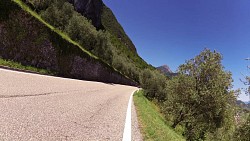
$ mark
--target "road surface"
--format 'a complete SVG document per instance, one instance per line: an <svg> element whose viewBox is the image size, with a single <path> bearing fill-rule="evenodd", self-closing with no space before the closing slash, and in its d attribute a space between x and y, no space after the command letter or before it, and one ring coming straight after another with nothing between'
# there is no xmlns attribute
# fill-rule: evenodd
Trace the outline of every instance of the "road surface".
<svg viewBox="0 0 250 141"><path fill-rule="evenodd" d="M13 141L18 140L25 141L42 140L46 141L63 140L73 140L94 141L98 140L102 141L107 140L117 141L122 140L129 98L132 92L138 88L134 87L129 86L106 84L102 83L76 80L54 77L19 72L2 69L0 69L0 141ZM134 106L132 103L132 140L141 140L141 136L139 132Z"/></svg>

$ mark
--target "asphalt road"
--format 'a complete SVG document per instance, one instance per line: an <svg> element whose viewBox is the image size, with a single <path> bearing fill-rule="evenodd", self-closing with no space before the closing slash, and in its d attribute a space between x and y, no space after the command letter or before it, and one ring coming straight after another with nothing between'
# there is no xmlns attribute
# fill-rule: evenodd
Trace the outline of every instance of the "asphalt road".
<svg viewBox="0 0 250 141"><path fill-rule="evenodd" d="M129 86L106 84L102 83L76 80L38 75L0 69L0 140L11 141L19 140L24 141L42 140L47 141L62 140L101 141L108 140L117 141L122 140L129 98L132 92L138 88L134 87ZM132 140L141 140L141 136L139 132L134 106L132 103Z"/></svg>

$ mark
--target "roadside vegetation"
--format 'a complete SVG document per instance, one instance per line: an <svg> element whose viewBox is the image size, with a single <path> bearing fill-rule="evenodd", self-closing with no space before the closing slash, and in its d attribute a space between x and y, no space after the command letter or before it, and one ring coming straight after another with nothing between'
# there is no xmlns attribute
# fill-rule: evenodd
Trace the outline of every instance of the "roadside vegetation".
<svg viewBox="0 0 250 141"><path fill-rule="evenodd" d="M135 103L137 106L146 140L180 140L185 139L189 141L201 140L214 141L241 141L249 140L249 118L239 125L236 124L234 116L237 114L235 91L232 90L232 78L231 73L225 70L222 64L223 57L220 53L206 49L192 59L188 60L185 64L181 65L177 71L178 75L171 78L167 77L141 59L136 53L128 49L127 45L132 46L127 37L123 36L123 40L117 37L119 26L115 25L117 29L110 30L115 20L106 23L106 29L97 30L88 19L76 12L73 6L65 0L4 0L0 2L0 21L8 19L9 13L13 12L9 9L19 6L49 28L52 31L68 42L78 47L85 53L91 57L104 63L139 83L144 90L135 95ZM20 64L4 60L0 60L0 64L16 68L25 69L36 71L43 71L27 66L25 67ZM103 14L104 22L112 13L108 12ZM245 81L250 82L249 76ZM121 34L126 34L122 30ZM17 4L13 5L13 1Z"/></svg>
<svg viewBox="0 0 250 141"><path fill-rule="evenodd" d="M250 111L249 107L243 107L239 106L237 112L237 114L241 115L240 116L240 120L239 118L238 124L236 128L236 130L234 134L234 136L235 140L240 141L250 141ZM245 94L250 95L250 74L249 76L245 76L245 80L243 80L244 84L249 87L245 90ZM250 69L249 66L248 69Z"/></svg>
<svg viewBox="0 0 250 141"><path fill-rule="evenodd" d="M121 74L132 81L138 82L138 77L137 70L140 70L133 64L137 62L135 62L129 58L128 58L126 54L119 54L117 49L111 44L110 33L102 30L98 31L86 18L75 11L73 6L65 0L47 0L43 1L35 0L9 0L5 1L1 1L0 6L10 6L6 9L14 9L6 12L1 15L1 20L8 22L9 17L10 13L15 11L19 6L25 11L30 14L47 27L54 32L49 36L58 36L63 39L57 40L61 46L65 43L65 41L76 46L82 50L84 54L86 54L90 57L103 64L109 66L107 67L112 68L111 71L115 71ZM136 58L137 54L134 54L134 58ZM118 58L114 58L115 55ZM71 53L70 51L66 53ZM142 60L141 58L138 60Z"/></svg>
<svg viewBox="0 0 250 141"><path fill-rule="evenodd" d="M247 121L245 121L237 127L237 128L234 134L234 139L238 141L249 141L250 139L250 114L249 114L246 120Z"/></svg>
<svg viewBox="0 0 250 141"><path fill-rule="evenodd" d="M167 79L156 71L146 70L140 75L140 85L145 89L144 95L149 99L156 102L164 116L165 120L169 121L172 128L179 132L189 141L201 140L214 141L238 141L249 137L247 128L249 124L246 121L242 126L238 126L235 121L235 116L237 112L236 103L236 95L237 91L232 90L232 77L230 72L225 70L221 62L222 60L222 55L215 51L211 51L207 48L194 58L189 60L184 64L179 67L177 76L172 77L171 79ZM237 134L242 133L241 136ZM244 130L245 132L239 130Z"/></svg>
<svg viewBox="0 0 250 141"><path fill-rule="evenodd" d="M127 39L123 41L116 36L116 30L122 30L118 27L111 31L109 26L105 27L108 29L98 30L96 29L89 20L74 10L74 6L65 0L47 0L43 1L35 0L23 0L28 4L32 5L31 8L39 14L39 17L54 28L59 31L59 33L68 38L78 45L78 46L82 47L84 51L88 52L93 56L99 58L123 74L136 81L139 82L139 75L142 69L149 68L154 69L144 61L132 50L127 47L126 43L130 42L123 30L122 34L124 39ZM102 17L103 21L107 21L107 14L104 13ZM110 23L106 22L106 25L112 24L113 22ZM20 0L14 0L17 1L22 1Z"/></svg>
<svg viewBox="0 0 250 141"><path fill-rule="evenodd" d="M31 66L27 66L20 64L20 63L9 60L1 59L0 57L0 66L7 67L14 69L25 71L28 71L26 70L33 72L35 72L41 74L45 74L54 75L54 73L50 71L43 69L36 68Z"/></svg>
<svg viewBox="0 0 250 141"><path fill-rule="evenodd" d="M167 124L167 122L164 117L160 112L160 111L159 107L152 102L147 99L144 95L142 90L137 92L134 95L134 103L136 107L138 118L141 127L141 131L143 135L143 139L146 141L183 141L185 140L183 136L178 134L174 130L171 126Z"/></svg>

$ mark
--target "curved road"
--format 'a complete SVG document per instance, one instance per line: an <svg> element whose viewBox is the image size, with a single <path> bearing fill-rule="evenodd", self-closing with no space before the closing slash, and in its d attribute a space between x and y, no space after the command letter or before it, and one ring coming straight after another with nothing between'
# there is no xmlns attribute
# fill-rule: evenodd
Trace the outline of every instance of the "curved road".
<svg viewBox="0 0 250 141"><path fill-rule="evenodd" d="M21 140L25 141L30 140L44 140L48 141L57 140L81 140L85 141L104 140L113 140L115 141L122 140L129 98L132 92L138 88L121 85L115 85L96 82L83 81L70 79L32 74L0 69L0 140L8 141ZM141 140L137 122L136 115L133 104L132 105L132 140Z"/></svg>

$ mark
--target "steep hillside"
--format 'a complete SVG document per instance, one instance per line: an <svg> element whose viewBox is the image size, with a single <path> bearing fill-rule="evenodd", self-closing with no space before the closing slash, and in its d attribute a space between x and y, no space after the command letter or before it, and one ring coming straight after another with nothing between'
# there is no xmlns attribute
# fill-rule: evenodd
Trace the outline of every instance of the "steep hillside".
<svg viewBox="0 0 250 141"><path fill-rule="evenodd" d="M72 3L76 11L80 13L87 18L91 20L93 25L98 29L103 29L102 22L101 23L101 18L102 10L104 5L102 1L100 0L67 0L71 3Z"/></svg>
<svg viewBox="0 0 250 141"><path fill-rule="evenodd" d="M112 77L108 80L113 71L126 77L123 77L139 83L140 79L140 74L146 69L154 70L155 68L148 64L137 54L133 44L120 25L117 21L111 10L104 5L100 0L79 1L73 0L46 0L42 1L38 0L7 0L5 1L0 1L0 31L1 35L0 44L0 57L4 59L15 61L24 65L29 65L35 67L54 71L58 74L68 77L91 80L95 80L107 82L121 83L119 78L116 82ZM104 72L100 64L109 70ZM98 29L98 22L104 30ZM108 71L112 71L109 75L105 75Z"/></svg>
<svg viewBox="0 0 250 141"><path fill-rule="evenodd" d="M80 13L84 16L91 20L93 25L98 29L104 30L103 29L108 31L121 41L124 45L136 54L136 48L133 43L127 35L122 27L117 20L113 13L102 1L103 0L68 0L69 2L73 4L76 11Z"/></svg>
<svg viewBox="0 0 250 141"><path fill-rule="evenodd" d="M113 34L120 40L124 43L126 47L127 47L135 53L136 53L136 48L132 41L130 39L127 35L122 27L117 20L113 13L107 6L103 6L102 15L102 23L105 29L109 31L109 32Z"/></svg>
<svg viewBox="0 0 250 141"><path fill-rule="evenodd" d="M0 29L0 58L13 60L24 65L28 65L49 70L52 71L61 76L75 78L88 80L101 81L111 83L118 83L132 85L137 85L134 81L126 76L122 73L111 66L104 60L94 55L85 48L76 42L72 40L69 36L43 20L40 16L20 0L9 1L1 1L0 6L9 10L5 10L4 14L1 14ZM81 20L87 22L85 26L91 28L91 25L79 15L78 16ZM73 8L71 10L73 13Z"/></svg>

